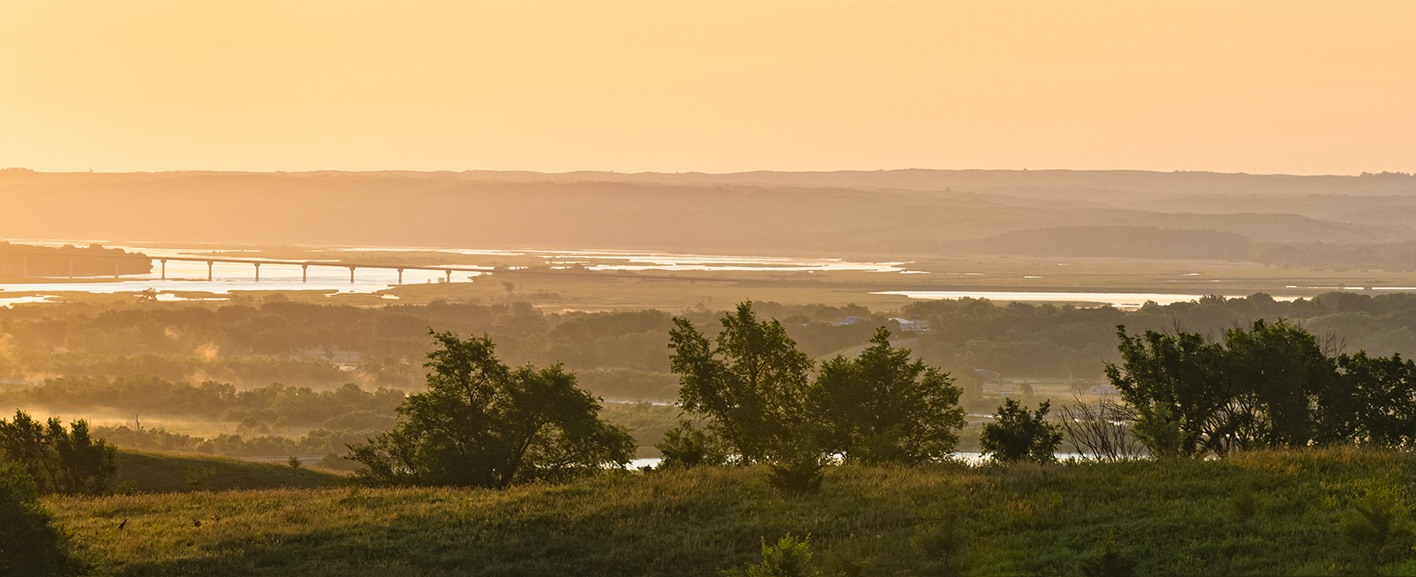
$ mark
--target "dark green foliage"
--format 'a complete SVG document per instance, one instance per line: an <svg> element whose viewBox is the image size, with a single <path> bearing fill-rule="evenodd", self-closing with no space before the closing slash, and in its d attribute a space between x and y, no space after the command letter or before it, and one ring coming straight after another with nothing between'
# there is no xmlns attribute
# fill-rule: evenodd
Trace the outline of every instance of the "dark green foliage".
<svg viewBox="0 0 1416 577"><path fill-rule="evenodd" d="M727 463L728 454L720 441L713 435L695 426L693 422L687 419L681 419L678 426L666 432L663 440L654 446L662 452L661 468L690 468L698 466L715 466Z"/></svg>
<svg viewBox="0 0 1416 577"><path fill-rule="evenodd" d="M39 502L37 488L23 466L17 463L0 463L0 576L30 576L41 577L75 575L86 572L87 567L72 551L69 537L54 525L52 517Z"/></svg>
<svg viewBox="0 0 1416 577"><path fill-rule="evenodd" d="M911 362L909 350L890 346L888 329L880 328L870 342L874 344L854 359L838 356L822 364L814 395L814 405L823 413L827 450L842 454L848 462L913 464L946 460L955 451L958 441L957 431L964 426L964 410L958 406L961 392L946 374L917 360Z"/></svg>
<svg viewBox="0 0 1416 577"><path fill-rule="evenodd" d="M758 321L750 301L738 305L736 312L721 317L722 330L712 342L686 318L676 317L670 340L672 370L680 376L680 407L706 419L710 430L733 449L741 461L749 463L771 459L787 447L808 444L816 423L808 422L808 372L814 363L797 349L780 322L773 320Z"/></svg>
<svg viewBox="0 0 1416 577"><path fill-rule="evenodd" d="M778 490L791 495L804 495L819 492L824 476L825 463L818 455L811 453L806 453L787 458L780 458L769 464L770 478L770 484Z"/></svg>
<svg viewBox="0 0 1416 577"><path fill-rule="evenodd" d="M494 354L495 345L485 336L462 340L452 333L433 333L440 347L429 355L428 392L410 395L398 409L401 419L396 428L352 449L351 459L367 467L354 473L357 479L371 484L472 486L503 488L513 484L538 480L563 481L611 466L624 466L634 455L635 442L626 430L601 421L599 400L575 386L575 376L557 365L542 370L528 365L511 371Z"/></svg>
<svg viewBox="0 0 1416 577"><path fill-rule="evenodd" d="M1084 577L1133 577L1136 573L1136 563L1128 553L1117 548L1113 538L1108 536L1099 549L1087 557L1081 560L1080 571Z"/></svg>
<svg viewBox="0 0 1416 577"><path fill-rule="evenodd" d="M1157 456L1225 455L1237 450L1298 447L1355 442L1399 447L1408 442L1416 425L1416 366L1398 357L1372 358L1363 353L1330 357L1312 334L1286 321L1267 323L1260 320L1247 327L1228 330L1222 343L1210 343L1196 333L1161 334L1152 330L1132 337L1120 326L1122 365L1107 364L1106 373L1138 415L1132 431Z"/></svg>
<svg viewBox="0 0 1416 577"><path fill-rule="evenodd" d="M117 475L116 448L102 439L95 439L90 436L87 422L83 420L73 421L67 431L57 417L43 424L31 418L27 413L17 410L13 421L0 420L0 462L14 462L22 465L35 481L41 493L85 494L95 495L106 493Z"/></svg>
<svg viewBox="0 0 1416 577"><path fill-rule="evenodd" d="M1355 406L1355 438L1380 446L1411 446L1416 443L1416 363L1404 359L1398 354L1389 358L1368 356L1365 352L1360 351L1354 355L1341 355L1337 360L1355 398L1349 399Z"/></svg>
<svg viewBox="0 0 1416 577"><path fill-rule="evenodd" d="M724 571L724 576L743 575L750 577L824 577L825 573L812 561L812 554L809 543L809 536L799 539L789 533L777 541L774 545L768 545L764 538L761 542L762 562L747 567L745 571Z"/></svg>
<svg viewBox="0 0 1416 577"><path fill-rule="evenodd" d="M1108 364L1105 369L1110 380L1119 390L1123 399L1139 412L1134 432L1158 456L1190 455L1206 450L1223 450L1216 435L1221 426L1219 413L1232 398L1231 384L1224 374L1225 358L1223 346L1206 342L1199 334L1182 332L1174 335L1151 331L1135 336L1126 335L1124 327L1118 327L1119 346L1124 365Z"/></svg>
<svg viewBox="0 0 1416 577"><path fill-rule="evenodd" d="M994 414L995 422L984 425L979 441L984 453L992 456L996 461L1048 463L1054 460L1054 453L1061 442L1063 435L1058 426L1045 420L1051 404L1045 400L1031 413L1014 399L1005 399L1005 403Z"/></svg>

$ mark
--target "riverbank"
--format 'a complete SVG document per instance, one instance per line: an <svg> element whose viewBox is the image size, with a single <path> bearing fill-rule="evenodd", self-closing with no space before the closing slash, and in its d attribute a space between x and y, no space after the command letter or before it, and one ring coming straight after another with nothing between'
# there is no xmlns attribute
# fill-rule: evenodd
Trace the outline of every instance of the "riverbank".
<svg viewBox="0 0 1416 577"><path fill-rule="evenodd" d="M817 558L831 571L848 575L947 574L953 570L975 575L1073 575L1109 543L1143 575L1258 574L1356 574L1365 571L1372 550L1344 536L1343 523L1355 517L1354 499L1374 490L1403 493L1413 481L1413 457L1400 453L1341 449L1247 455L1221 460L1027 466L838 467L830 469L819 495L786 498L770 488L763 468L726 468L655 474L624 472L565 485L520 487L502 491L471 489L293 489L46 499L46 503L86 552L110 575L605 575L708 575L758 561L760 540L808 533ZM1379 566L1410 573L1411 543L1392 541L1377 553ZM958 545L948 560L939 554L943 543Z"/></svg>

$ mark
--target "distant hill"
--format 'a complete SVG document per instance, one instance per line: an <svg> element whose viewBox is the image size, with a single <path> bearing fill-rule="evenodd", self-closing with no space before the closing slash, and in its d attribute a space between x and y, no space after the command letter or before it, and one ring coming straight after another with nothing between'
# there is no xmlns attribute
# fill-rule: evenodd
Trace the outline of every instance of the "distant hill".
<svg viewBox="0 0 1416 577"><path fill-rule="evenodd" d="M1121 171L900 171L816 173L664 174L479 172L147 173L101 174L51 174L9 169L0 171L0 228L10 238L90 239L193 242L347 244L505 248L601 248L736 253L925 255L960 250L960 241L1055 227L1140 227L1222 233L1206 245L1233 243L1235 234L1260 243L1375 244L1416 240L1416 232L1401 215L1416 215L1416 177L1401 175L1303 177ZM1226 210L1226 203L1241 198L1241 206Z"/></svg>

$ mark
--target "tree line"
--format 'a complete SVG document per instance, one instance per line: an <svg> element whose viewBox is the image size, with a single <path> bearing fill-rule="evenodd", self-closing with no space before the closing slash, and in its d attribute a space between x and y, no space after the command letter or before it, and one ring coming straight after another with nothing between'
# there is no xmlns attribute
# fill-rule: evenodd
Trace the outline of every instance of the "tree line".
<svg viewBox="0 0 1416 577"><path fill-rule="evenodd" d="M1336 345L1284 320L1271 323L1260 320L1226 331L1222 339L1208 339L1199 333L1183 331L1128 334L1124 326L1118 328L1120 363L1109 364L1105 370L1132 414L1132 432L1154 455L1162 457L1224 455L1237 451L1344 444L1401 448L1416 442L1416 365L1397 354L1378 358L1361 351L1351 354L1338 352Z"/></svg>

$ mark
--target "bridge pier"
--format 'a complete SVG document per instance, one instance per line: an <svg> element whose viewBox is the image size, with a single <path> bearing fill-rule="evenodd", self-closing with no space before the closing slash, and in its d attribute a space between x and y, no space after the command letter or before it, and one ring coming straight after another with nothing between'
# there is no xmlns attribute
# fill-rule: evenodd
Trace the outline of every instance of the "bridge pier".
<svg viewBox="0 0 1416 577"><path fill-rule="evenodd" d="M446 280L446 282L450 283L451 281L451 270L445 270Z"/></svg>
<svg viewBox="0 0 1416 577"><path fill-rule="evenodd" d="M166 280L165 270L167 259L160 259L161 265L161 280Z"/></svg>
<svg viewBox="0 0 1416 577"><path fill-rule="evenodd" d="M208 267L208 280L209 282L213 280L213 272L212 274L213 261L207 261Z"/></svg>
<svg viewBox="0 0 1416 577"><path fill-rule="evenodd" d="M259 272L261 263L257 262L255 264L254 262L255 270L255 282L259 282L260 278Z"/></svg>
<svg viewBox="0 0 1416 577"><path fill-rule="evenodd" d="M114 263L114 277L115 279L119 278L120 274L120 265L121 261L115 258Z"/></svg>
<svg viewBox="0 0 1416 577"><path fill-rule="evenodd" d="M307 282L308 264L302 264L302 282Z"/></svg>
<svg viewBox="0 0 1416 577"><path fill-rule="evenodd" d="M403 273L404 269L400 268L398 270L397 268L398 274L398 284L402 284L403 282Z"/></svg>
<svg viewBox="0 0 1416 577"><path fill-rule="evenodd" d="M355 282L354 278L354 274L355 270L356 267L350 266L349 268L348 266L350 273L350 282L351 284Z"/></svg>

